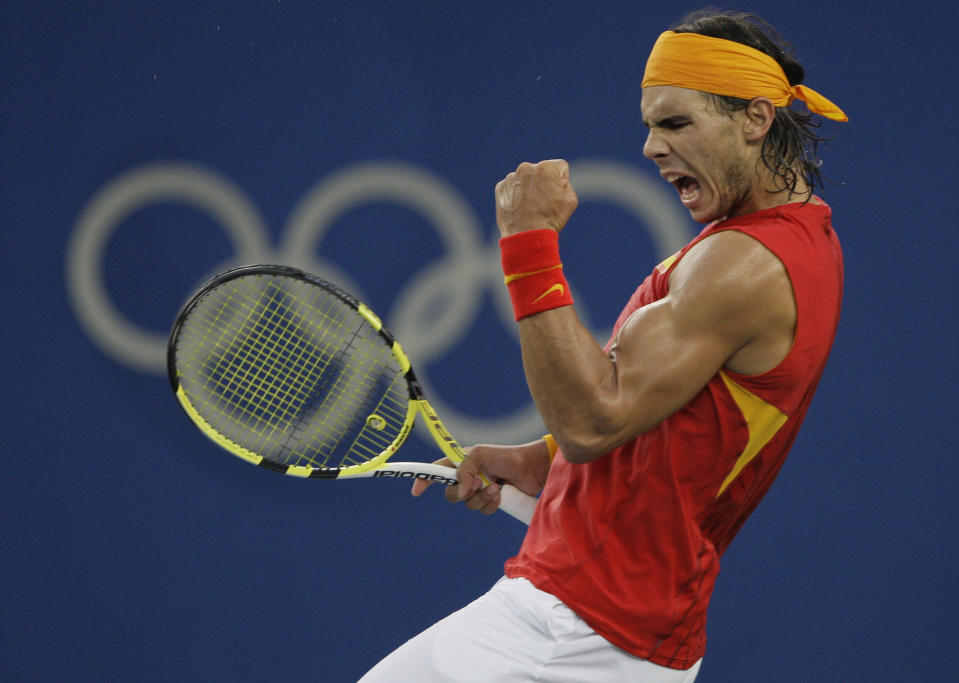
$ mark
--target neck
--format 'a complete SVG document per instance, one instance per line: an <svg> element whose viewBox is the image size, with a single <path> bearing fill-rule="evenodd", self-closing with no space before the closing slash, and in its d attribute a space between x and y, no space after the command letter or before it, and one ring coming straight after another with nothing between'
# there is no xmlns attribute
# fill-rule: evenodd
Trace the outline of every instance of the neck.
<svg viewBox="0 0 959 683"><path fill-rule="evenodd" d="M820 203L814 196L811 188L803 177L797 171L797 181L794 189L782 187L783 180L773 174L761 163L757 173L758 178L753 190L739 205L737 209L731 212L729 217L746 214L788 204L809 201L815 203Z"/></svg>

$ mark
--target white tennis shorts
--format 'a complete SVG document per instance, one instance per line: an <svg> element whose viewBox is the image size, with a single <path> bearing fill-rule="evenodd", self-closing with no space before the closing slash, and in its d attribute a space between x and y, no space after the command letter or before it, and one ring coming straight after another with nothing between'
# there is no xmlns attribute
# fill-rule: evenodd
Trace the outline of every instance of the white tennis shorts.
<svg viewBox="0 0 959 683"><path fill-rule="evenodd" d="M567 606L555 597L534 587L528 580L504 578L487 593L407 642L385 658L361 679L361 683L479 683L539 681L545 683L693 683L702 660L686 671L662 667L617 648L595 632Z"/></svg>

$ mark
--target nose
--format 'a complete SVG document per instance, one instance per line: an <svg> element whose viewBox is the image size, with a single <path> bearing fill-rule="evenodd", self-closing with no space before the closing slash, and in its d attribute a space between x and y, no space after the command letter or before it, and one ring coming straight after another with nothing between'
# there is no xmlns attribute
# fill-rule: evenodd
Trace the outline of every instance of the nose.
<svg viewBox="0 0 959 683"><path fill-rule="evenodd" d="M648 132L643 148L643 153L646 158L651 159L665 157L668 153L668 146L663 139L653 127Z"/></svg>

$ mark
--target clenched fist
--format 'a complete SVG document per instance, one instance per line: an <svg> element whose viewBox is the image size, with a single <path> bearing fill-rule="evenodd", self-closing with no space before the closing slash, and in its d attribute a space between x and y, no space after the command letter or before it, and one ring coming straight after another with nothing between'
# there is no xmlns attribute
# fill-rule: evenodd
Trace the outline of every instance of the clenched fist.
<svg viewBox="0 0 959 683"><path fill-rule="evenodd" d="M569 164L563 160L548 160L533 164L525 162L496 185L495 192L497 222L502 236L538 229L550 228L560 232L577 206L578 201L570 180Z"/></svg>

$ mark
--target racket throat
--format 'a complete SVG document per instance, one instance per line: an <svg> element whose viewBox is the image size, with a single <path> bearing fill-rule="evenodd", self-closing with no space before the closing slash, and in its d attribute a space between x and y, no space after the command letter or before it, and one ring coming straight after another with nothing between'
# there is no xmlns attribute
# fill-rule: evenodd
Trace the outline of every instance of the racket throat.
<svg viewBox="0 0 959 683"><path fill-rule="evenodd" d="M466 458L466 454L454 438L449 434L428 402L424 398L414 400L432 437L443 453L455 463L460 463Z"/></svg>

